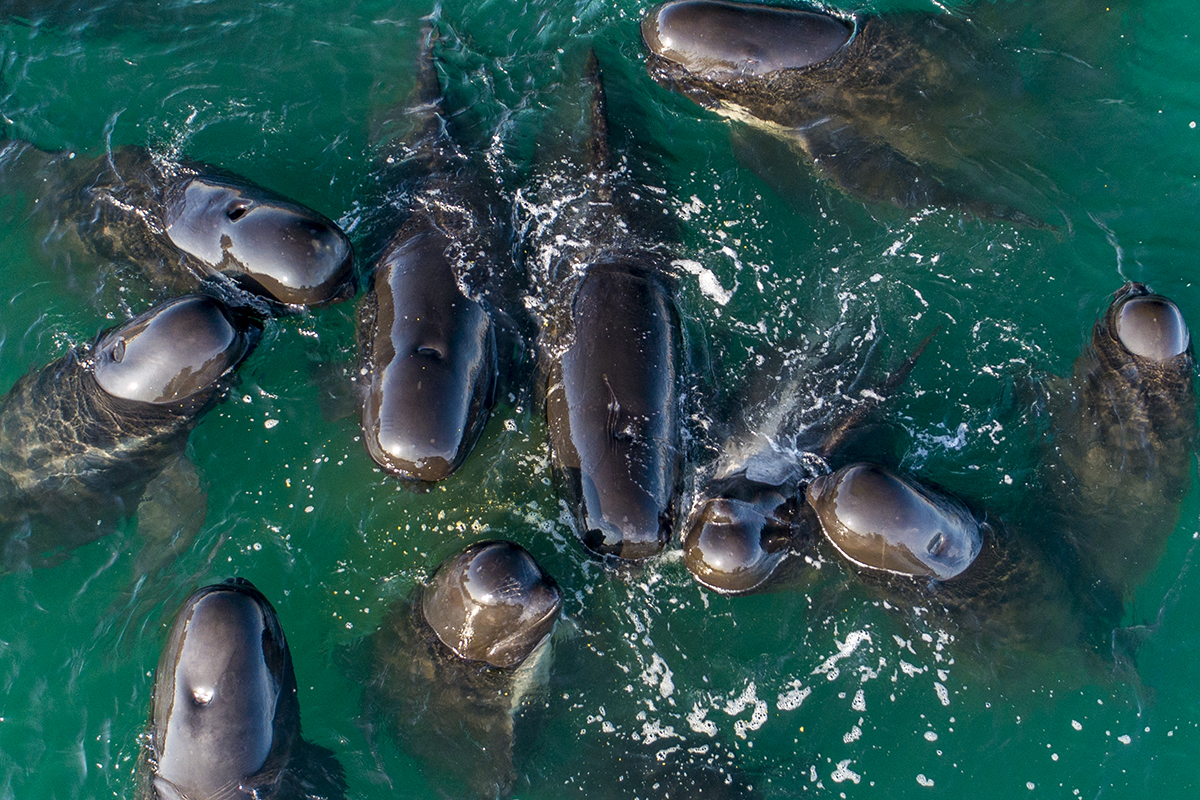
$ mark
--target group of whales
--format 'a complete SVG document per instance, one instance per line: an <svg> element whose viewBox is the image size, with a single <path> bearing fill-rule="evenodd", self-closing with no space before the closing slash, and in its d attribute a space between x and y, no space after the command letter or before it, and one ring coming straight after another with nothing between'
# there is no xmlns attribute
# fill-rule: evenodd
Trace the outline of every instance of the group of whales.
<svg viewBox="0 0 1200 800"><path fill-rule="evenodd" d="M1040 642L1063 641L1063 629L1046 630L1046 607L1087 595L1076 611L1115 626L1125 599L1155 563L1189 483L1198 423L1191 336L1178 306L1137 283L1116 292L1069 379L1047 388L1056 444L1042 540L1015 532L951 495L873 462L838 463L838 441L862 410L835 420L820 443L804 450L794 430L753 431L729 444L680 525L682 470L679 389L683 342L666 248L642 234L609 151L603 85L594 58L589 61L591 135L584 158L589 195L569 224L578 246L553 266L553 303L537 334L551 452L585 547L610 564L652 558L681 530L684 563L702 585L729 596L797 585L795 567L825 542L859 575L895 596L935 599L961 624L1041 633ZM114 519L133 515L148 483L182 452L189 432L221 396L258 340L264 317L350 299L356 291L350 239L326 217L217 168L127 146L92 161L11 141L0 155L0 179L76 223L66 236L94 256L137 266L157 291L194 293L169 299L19 381L0 404L0 491L6 569L43 562L104 532ZM466 460L523 352L525 328L513 299L522 289L503 247L506 198L454 138L443 114L432 55L420 64L413 140L384 154L378 179L403 191L357 315L359 397L364 444L379 467L408 481L447 479ZM910 207L945 205L1020 224L1043 224L1023 212L960 192L884 121L916 95L954 91L957 79L924 48L933 36L965 36L939 16L851 17L717 0L672 0L647 12L642 27L652 77L707 106L754 123L803 150L824 174L858 198ZM457 765L472 796L504 795L513 782L513 721L524 691L548 665L548 643L562 606L562 591L525 549L509 541L476 542L445 561L426 584L392 609L372 643L375 674L366 698L387 708L394 734L425 760ZM139 790L145 798L327 797L345 794L333 755L301 739L296 684L283 630L269 601L242 577L195 591L179 611L157 670ZM906 377L919 350L884 385L882 396Z"/></svg>

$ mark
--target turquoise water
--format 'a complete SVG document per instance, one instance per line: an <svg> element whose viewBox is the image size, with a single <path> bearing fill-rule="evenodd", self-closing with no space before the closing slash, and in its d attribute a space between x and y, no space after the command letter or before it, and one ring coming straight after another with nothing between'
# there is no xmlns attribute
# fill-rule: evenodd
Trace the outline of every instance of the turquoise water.
<svg viewBox="0 0 1200 800"><path fill-rule="evenodd" d="M1123 623L1141 643L1134 660L1015 653L955 636L936 615L892 608L828 559L798 590L728 600L698 588L673 552L624 576L607 571L579 547L552 480L544 423L532 393L499 407L470 460L454 478L417 494L372 468L355 422L326 397L328 365L353 362L353 306L346 304L271 323L233 393L193 433L188 451L207 488L207 512L196 538L172 563L145 568L134 521L53 567L0 578L0 798L129 797L157 659L172 613L193 588L237 574L251 579L276 604L294 656L306 737L335 751L346 770L350 797L438 797L438 782L360 716L365 669L356 654L388 607L465 543L491 536L524 543L565 588L567 619L558 632L550 687L529 712L518 761L518 797L610 796L658 762L666 781L705 766L768 797L1190 797L1198 784L1200 623L1187 613L1200 599L1194 567L1200 503L1193 489L1162 560L1128 605ZM1037 526L1038 422L1022 398L1039 375L1066 374L1108 297L1125 279L1142 280L1177 301L1192 326L1200 325L1200 290L1191 275L1200 240L1195 167L1200 161L1199 11L1185 2L838 5L846 11L907 7L969 18L981 37L1010 59L1022 89L973 118L936 120L981 179L1054 226L1040 230L978 220L953 211L908 212L860 204L804 169L771 168L779 193L744 166L740 129L650 82L643 69L636 3L450 2L439 5L448 92L519 205L518 228L554 212L532 188L584 134L578 74L593 44L607 72L614 140L680 223L680 299L690 353L686 411L690 479L716 453L743 376L779 355L807 352L830 330L879 346L873 362L892 363L939 324L943 330L859 449L961 495L998 517ZM213 3L6 4L14 14L0 27L0 107L9 135L91 156L130 142L221 165L329 214L362 244L373 143L394 125L411 89L426 4L297 2ZM150 303L145 287L119 270L68 254L12 198L0 201L5 307L0 317L0 386ZM869 359L848 358L845 378Z"/></svg>

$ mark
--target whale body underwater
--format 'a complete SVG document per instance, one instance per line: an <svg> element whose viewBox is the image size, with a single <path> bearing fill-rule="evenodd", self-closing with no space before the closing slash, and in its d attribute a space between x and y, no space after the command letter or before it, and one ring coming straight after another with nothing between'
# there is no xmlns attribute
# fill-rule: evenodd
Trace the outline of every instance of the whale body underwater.
<svg viewBox="0 0 1200 800"><path fill-rule="evenodd" d="M90 541L109 531L113 522L134 512L145 485L174 458L181 457L190 432L228 387L233 372L258 340L258 327L209 296L192 295L169 301L99 335L93 343L73 348L67 355L19 380L0 402L0 521L4 526L6 567L40 562L47 556Z"/></svg>
<svg viewBox="0 0 1200 800"><path fill-rule="evenodd" d="M353 252L349 239L334 222L319 213L226 170L198 162L168 158L138 146L125 146L93 159L70 152L46 152L25 141L9 141L0 150L0 192L35 200L34 221L47 214L54 216L43 224L48 228L68 231L65 243L91 256L133 266L154 289L176 295L206 287L231 305L252 305L262 313L285 313L348 299L354 295Z"/></svg>

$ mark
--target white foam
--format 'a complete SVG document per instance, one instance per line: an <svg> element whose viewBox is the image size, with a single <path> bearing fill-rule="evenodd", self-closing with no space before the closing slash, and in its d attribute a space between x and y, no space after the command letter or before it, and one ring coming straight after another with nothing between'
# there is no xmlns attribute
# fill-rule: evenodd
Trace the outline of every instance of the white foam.
<svg viewBox="0 0 1200 800"><path fill-rule="evenodd" d="M814 669L812 674L825 674L828 680L835 680L840 672L835 667L837 662L850 656L863 642L872 643L871 635L865 631L850 631L843 643L834 642L838 647L838 652L830 656L820 665Z"/></svg>
<svg viewBox="0 0 1200 800"><path fill-rule="evenodd" d="M706 719L708 713L708 709L700 707L700 703L696 703L691 712L686 715L686 721L693 732L706 734L710 737L716 737L718 730L717 725L712 721Z"/></svg>
<svg viewBox="0 0 1200 800"><path fill-rule="evenodd" d="M698 262L691 260L680 259L672 262L672 265L681 268L698 277L698 285L702 293L707 297L723 307L732 299L733 289L728 290L723 287L714 273ZM741 266L734 256L735 264ZM727 251L730 248L722 248Z"/></svg>
<svg viewBox="0 0 1200 800"><path fill-rule="evenodd" d="M849 769L848 765L853 762L850 758L839 762L836 769L831 773L831 777L834 782L839 783L849 780L855 784L861 783L861 775Z"/></svg>
<svg viewBox="0 0 1200 800"><path fill-rule="evenodd" d="M779 710L790 711L799 708L806 698L812 693L812 689L808 687L803 687L797 679L789 684L792 688L785 692L781 692L778 696L776 705Z"/></svg>

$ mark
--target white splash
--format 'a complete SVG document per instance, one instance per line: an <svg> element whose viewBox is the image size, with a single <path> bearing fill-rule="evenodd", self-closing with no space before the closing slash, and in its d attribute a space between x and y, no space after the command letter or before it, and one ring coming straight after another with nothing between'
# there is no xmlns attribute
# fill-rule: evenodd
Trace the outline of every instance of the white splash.
<svg viewBox="0 0 1200 800"><path fill-rule="evenodd" d="M641 680L651 686L657 684L660 696L665 699L670 697L674 692L673 673L663 658L657 653L652 653L652 663L642 671Z"/></svg>
<svg viewBox="0 0 1200 800"><path fill-rule="evenodd" d="M734 289L726 290L713 272L698 262L691 260L680 259L672 262L673 266L683 269L697 277L700 290L704 295L724 307L731 300Z"/></svg>
<svg viewBox="0 0 1200 800"><path fill-rule="evenodd" d="M700 703L696 703L691 712L686 715L686 721L693 732L706 734L710 737L716 737L718 730L717 725L712 721L706 719L708 713L708 709L700 707Z"/></svg>
<svg viewBox="0 0 1200 800"><path fill-rule="evenodd" d="M812 688L802 686L799 680L794 680L787 685L791 687L788 691L779 693L776 704L778 710L789 711L799 708L806 698L810 696L812 692Z"/></svg>
<svg viewBox="0 0 1200 800"><path fill-rule="evenodd" d="M825 674L828 680L835 680L841 672L836 667L837 662L850 656L863 642L872 643L871 635L865 631L851 631L843 643L834 642L838 647L838 652L828 657L821 665L814 669L812 674Z"/></svg>
<svg viewBox="0 0 1200 800"><path fill-rule="evenodd" d="M853 762L850 758L839 762L836 769L831 773L831 777L834 782L839 783L849 780L855 784L861 783L861 776L848 768L849 764Z"/></svg>
<svg viewBox="0 0 1200 800"><path fill-rule="evenodd" d="M740 696L727 702L724 711L730 716L740 715L747 707L753 705L750 720L737 720L734 724L735 735L742 739L747 739L747 731L760 729L766 721L768 716L767 703L757 698L755 682L750 681Z"/></svg>

